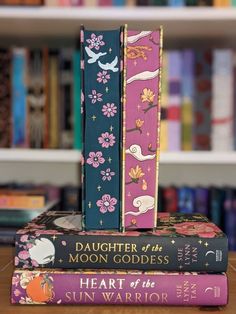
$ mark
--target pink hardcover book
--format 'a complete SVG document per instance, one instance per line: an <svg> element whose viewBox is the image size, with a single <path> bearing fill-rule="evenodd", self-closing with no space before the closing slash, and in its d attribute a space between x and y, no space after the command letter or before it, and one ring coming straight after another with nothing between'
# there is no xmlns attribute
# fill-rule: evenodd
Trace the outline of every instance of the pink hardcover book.
<svg viewBox="0 0 236 314"><path fill-rule="evenodd" d="M123 196L122 207L122 224L124 229L147 229L156 227L157 203L158 169L159 155L160 103L160 77L162 46L162 29L155 31L130 31L126 28L124 34L125 51L124 60L124 92L123 125L123 175L122 192Z"/></svg>
<svg viewBox="0 0 236 314"><path fill-rule="evenodd" d="M16 269L13 275L12 284L11 302L14 304L59 304L110 304L119 305L123 304L132 305L182 305L191 306L195 305L208 306L213 306L226 305L228 300L228 289L227 278L224 273L214 274L183 273L173 272L168 273L163 272L117 271L112 270L102 271L95 271L91 270L85 271L65 271L41 269L34 271Z"/></svg>

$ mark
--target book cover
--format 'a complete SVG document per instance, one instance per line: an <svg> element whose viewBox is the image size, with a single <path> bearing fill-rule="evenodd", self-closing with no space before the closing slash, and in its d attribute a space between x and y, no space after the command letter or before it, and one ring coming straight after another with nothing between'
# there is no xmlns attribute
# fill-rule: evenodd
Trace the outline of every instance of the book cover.
<svg viewBox="0 0 236 314"><path fill-rule="evenodd" d="M179 212L181 213L190 214L194 212L194 194L194 189L190 187L182 187L178 189L178 204Z"/></svg>
<svg viewBox="0 0 236 314"><path fill-rule="evenodd" d="M12 114L12 147L28 147L27 126L27 89L26 85L27 73L27 50L23 48L13 48L12 53Z"/></svg>
<svg viewBox="0 0 236 314"><path fill-rule="evenodd" d="M112 6L113 2L112 0L99 0L99 1L98 5L101 6Z"/></svg>
<svg viewBox="0 0 236 314"><path fill-rule="evenodd" d="M134 231L121 232L103 231L83 232L81 225L81 215L77 212L56 212L50 211L41 215L16 233L15 267L31 268L36 266L52 268L61 268L84 269L88 268L105 269L125 269L156 270L206 271L215 272L226 271L227 265L228 249L227 238L220 229L205 217L199 214L190 215L163 213L158 213L157 227L155 231L142 232Z"/></svg>
<svg viewBox="0 0 236 314"><path fill-rule="evenodd" d="M185 0L185 5L188 6L197 6L198 4L198 0Z"/></svg>
<svg viewBox="0 0 236 314"><path fill-rule="evenodd" d="M208 188L200 187L196 187L195 190L195 207L195 212L202 214L206 216L210 215L209 214L208 210L209 208L209 190Z"/></svg>
<svg viewBox="0 0 236 314"><path fill-rule="evenodd" d="M120 29L108 31L89 31L81 28L81 43L82 47L81 64L83 80L81 98L82 96L83 128L83 156L84 160L83 173L83 208L86 230L97 229L119 229L120 225L120 201L121 169L120 165L121 123L121 90L120 86L121 76L121 44L122 37Z"/></svg>
<svg viewBox="0 0 236 314"><path fill-rule="evenodd" d="M49 79L48 77L49 83L49 115L48 119L49 121L49 147L53 149L55 149L59 148L59 141L60 143L59 134L60 127L59 114L60 103L59 98L59 66L58 51L54 50L50 50L49 53Z"/></svg>
<svg viewBox="0 0 236 314"><path fill-rule="evenodd" d="M61 201L61 205L62 211L81 211L81 203L82 205L81 196L81 191L79 187L73 186L67 185L69 186L64 186L61 190L61 195L60 197Z"/></svg>
<svg viewBox="0 0 236 314"><path fill-rule="evenodd" d="M86 271L71 271L62 272L58 270L54 270L41 269L37 271L30 271L15 269L12 279L11 302L15 304L87 304L142 305L207 305L211 306L222 305L226 305L228 301L228 285L226 273L215 274L179 273L156 272L120 271L96 271L92 270Z"/></svg>
<svg viewBox="0 0 236 314"><path fill-rule="evenodd" d="M234 94L233 80L234 76L233 71L233 51L230 49L215 49L213 52L213 84L212 89L213 89L212 112L212 131L211 142L212 150L219 151L229 151L233 150L233 125L234 113L233 92Z"/></svg>
<svg viewBox="0 0 236 314"><path fill-rule="evenodd" d="M0 88L1 86L0 95L0 148L9 148L11 145L11 55L10 51L4 49L0 49Z"/></svg>
<svg viewBox="0 0 236 314"><path fill-rule="evenodd" d="M158 6L167 6L168 4L168 0L149 0L149 5ZM144 0L143 3L143 5L147 5L147 1Z"/></svg>
<svg viewBox="0 0 236 314"><path fill-rule="evenodd" d="M82 140L81 127L81 94L80 73L80 52L79 50L75 50L73 54L73 79L74 77L73 84L73 103L74 109L73 107L74 117L74 149L79 149L79 151L82 147L82 143L81 145Z"/></svg>
<svg viewBox="0 0 236 314"><path fill-rule="evenodd" d="M139 32L125 29L125 35L124 88L123 123L123 155L122 166L123 170L122 189L122 227L129 229L154 228L156 226L158 171L160 143L160 97L162 46L162 27L158 30L154 31L143 31Z"/></svg>
<svg viewBox="0 0 236 314"><path fill-rule="evenodd" d="M193 147L192 145L193 139L193 116L194 100L195 88L194 80L195 72L194 74L195 58L194 51L190 49L187 49L182 52L182 66L183 64L182 73L182 88L181 92L182 98L181 112L182 134L181 138L182 144L182 151L192 151Z"/></svg>
<svg viewBox="0 0 236 314"><path fill-rule="evenodd" d="M44 49L34 49L29 52L28 67L28 76L27 85L28 89L27 102L27 118L28 132L30 148L44 148L45 144L45 137L47 133L47 92L46 68L47 68L46 60L44 57Z"/></svg>
<svg viewBox="0 0 236 314"><path fill-rule="evenodd" d="M73 108L73 50L70 48L63 48L59 54L59 93L60 97L59 101L60 111L59 113L60 117L60 148L69 149L73 147L73 113L74 115Z"/></svg>
<svg viewBox="0 0 236 314"><path fill-rule="evenodd" d="M115 6L124 6L126 1L127 0L112 0L112 5Z"/></svg>
<svg viewBox="0 0 236 314"><path fill-rule="evenodd" d="M167 52L163 52L162 65L162 80L161 101L161 115L160 136L160 150L163 151L167 151L168 149L168 124L167 117L168 103L169 99L168 97L169 93L168 78L168 65L169 67L168 60L168 54Z"/></svg>
<svg viewBox="0 0 236 314"><path fill-rule="evenodd" d="M198 4L198 6L212 6L213 4L213 0L197 0Z"/></svg>
<svg viewBox="0 0 236 314"><path fill-rule="evenodd" d="M194 150L198 150L202 151L211 149L211 116L212 94L212 50L197 50L195 53L196 58L195 71L195 96L194 109L193 144Z"/></svg>
<svg viewBox="0 0 236 314"><path fill-rule="evenodd" d="M44 205L45 207L45 198L44 196L34 195L36 196L30 195L32 196L26 195L9 195L1 194L0 197L0 208L10 208L29 209L38 209L43 207Z"/></svg>
<svg viewBox="0 0 236 314"><path fill-rule="evenodd" d="M168 128L168 151L181 151L181 105L182 99L181 92L182 86L181 88L182 80L182 59L181 52L177 50L168 51L168 69L169 99L167 112Z"/></svg>

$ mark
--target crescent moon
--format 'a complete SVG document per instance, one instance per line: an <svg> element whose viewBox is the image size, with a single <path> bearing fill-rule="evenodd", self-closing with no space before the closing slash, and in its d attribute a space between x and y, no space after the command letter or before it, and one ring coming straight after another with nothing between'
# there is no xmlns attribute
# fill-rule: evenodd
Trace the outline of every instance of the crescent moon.
<svg viewBox="0 0 236 314"><path fill-rule="evenodd" d="M208 252L204 255L207 256L209 254L215 254L215 252L213 251L206 251Z"/></svg>
<svg viewBox="0 0 236 314"><path fill-rule="evenodd" d="M205 289L205 292L210 291L214 290L213 289L212 287L209 287Z"/></svg>

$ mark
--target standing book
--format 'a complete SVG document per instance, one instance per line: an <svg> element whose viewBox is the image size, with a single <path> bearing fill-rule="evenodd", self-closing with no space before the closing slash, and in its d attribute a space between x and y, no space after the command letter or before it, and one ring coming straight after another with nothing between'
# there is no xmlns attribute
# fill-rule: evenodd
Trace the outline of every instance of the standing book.
<svg viewBox="0 0 236 314"><path fill-rule="evenodd" d="M148 232L129 231L125 232L105 231L91 231L87 232L81 231L81 215L75 212L54 212L50 211L41 215L16 233L15 265L21 268L44 267L52 268L91 269L137 269L142 270L193 271L222 272L227 270L228 240L221 230L204 216L198 214L188 215L173 213L158 213L157 230Z"/></svg>

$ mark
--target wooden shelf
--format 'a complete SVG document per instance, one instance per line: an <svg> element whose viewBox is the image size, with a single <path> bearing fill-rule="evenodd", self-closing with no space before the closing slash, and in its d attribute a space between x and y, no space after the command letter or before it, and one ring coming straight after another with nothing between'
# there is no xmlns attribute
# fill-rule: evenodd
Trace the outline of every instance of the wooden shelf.
<svg viewBox="0 0 236 314"><path fill-rule="evenodd" d="M36 149L0 149L0 162L55 162L74 163L78 163L81 159L81 155L80 151L74 150L52 150L44 149L40 150ZM232 165L236 164L236 152L161 152L160 161L161 164L194 164L221 165L219 164L225 165L229 164Z"/></svg>
<svg viewBox="0 0 236 314"><path fill-rule="evenodd" d="M169 8L145 7L103 8L54 8L42 7L38 8L0 7L0 35L15 37L19 35L24 36L32 36L36 37L43 36L56 36L60 37L65 36L74 37L79 31L80 24L84 23L89 28L112 28L120 26L121 24L128 23L131 28L140 28L140 23L143 29L152 29L163 24L165 37L192 38L212 37L221 38L236 36L236 8L230 8L226 9L222 8L217 9L209 8Z"/></svg>

